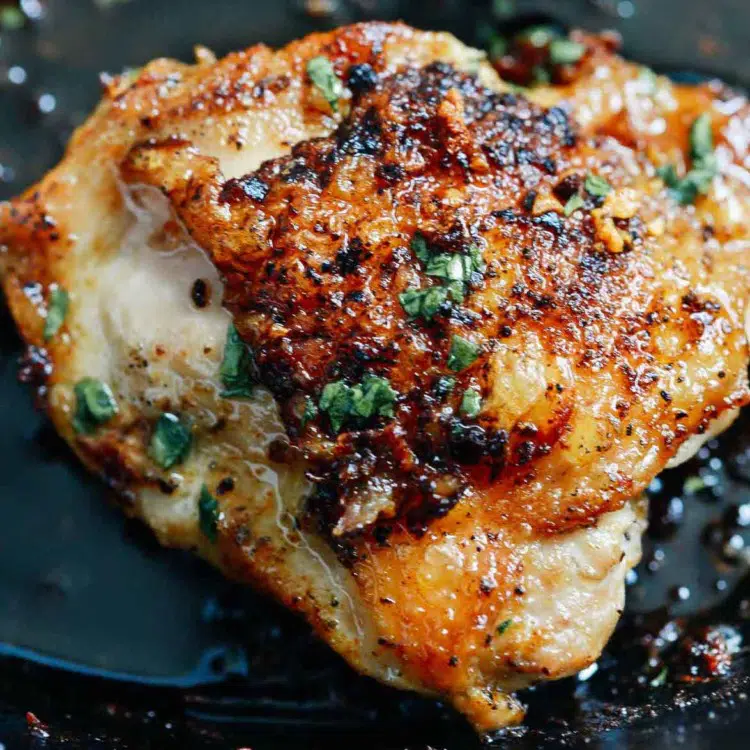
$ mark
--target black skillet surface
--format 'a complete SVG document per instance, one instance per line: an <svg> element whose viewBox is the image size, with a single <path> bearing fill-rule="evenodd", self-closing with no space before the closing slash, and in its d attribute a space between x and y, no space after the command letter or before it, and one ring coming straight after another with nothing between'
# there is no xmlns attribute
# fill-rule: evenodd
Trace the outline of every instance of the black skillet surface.
<svg viewBox="0 0 750 750"><path fill-rule="evenodd" d="M403 696L356 675L308 634L304 625L272 603L224 580L196 559L160 548L139 524L125 521L105 499L104 489L79 468L15 379L20 345L4 308L0 323L0 748L290 748L360 748L364 750L465 750L480 744L460 719L434 702ZM24 0L26 28L0 31L0 200L22 190L55 162L71 130L97 100L97 72L118 71L163 54L189 59L192 44L199 41L222 53L260 40L276 45L314 30L369 17L402 18L418 26L447 29L475 41L478 25L492 21L510 29L544 17L592 28L617 27L624 36L626 54L664 70L716 74L741 85L750 81L750 54L745 43L750 11L744 0L601 0L517 2L462 2L458 0L317 0L306 5L333 8L333 13L314 18L301 0ZM664 747L746 749L750 744L750 665L744 657L743 635L750 637L750 589L744 543L750 540L750 444L750 417L681 470L666 474L652 486L652 522L643 563L632 576L627 615L595 672L530 692L529 726L496 741L503 748L587 747L605 749ZM735 653L726 674L703 683L688 680L705 665L706 640ZM1 9L0 18L12 27L20 17Z"/></svg>

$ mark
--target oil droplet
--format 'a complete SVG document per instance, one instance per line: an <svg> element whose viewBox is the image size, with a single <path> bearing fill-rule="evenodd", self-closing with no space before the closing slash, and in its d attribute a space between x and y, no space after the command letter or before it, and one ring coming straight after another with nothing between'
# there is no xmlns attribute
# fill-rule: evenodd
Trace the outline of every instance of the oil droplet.
<svg viewBox="0 0 750 750"><path fill-rule="evenodd" d="M27 74L24 68L16 65L9 68L7 75L9 82L15 85L21 85L26 82L27 78Z"/></svg>
<svg viewBox="0 0 750 750"><path fill-rule="evenodd" d="M52 94L44 93L38 97L37 104L40 113L44 114L48 114L54 111L56 107L56 98Z"/></svg>
<svg viewBox="0 0 750 750"><path fill-rule="evenodd" d="M621 18L625 19L632 18L635 14L636 11L634 3L630 0L621 0L617 6L617 13Z"/></svg>
<svg viewBox="0 0 750 750"><path fill-rule="evenodd" d="M22 12L32 21L39 21L45 14L45 8L39 0L21 0L20 5Z"/></svg>
<svg viewBox="0 0 750 750"><path fill-rule="evenodd" d="M672 589L671 594L672 598L676 601L682 602L686 601L690 598L691 594L690 589L686 586L678 586Z"/></svg>

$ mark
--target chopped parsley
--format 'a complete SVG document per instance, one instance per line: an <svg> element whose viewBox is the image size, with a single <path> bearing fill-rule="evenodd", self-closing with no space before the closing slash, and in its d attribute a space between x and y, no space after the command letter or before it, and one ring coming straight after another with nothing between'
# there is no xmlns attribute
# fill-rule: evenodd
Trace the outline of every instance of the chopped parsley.
<svg viewBox="0 0 750 750"><path fill-rule="evenodd" d="M555 38L549 44L549 55L550 63L554 65L564 65L573 64L577 62L582 58L586 51L585 45L565 38Z"/></svg>
<svg viewBox="0 0 750 750"><path fill-rule="evenodd" d="M680 178L674 165L669 164L657 169L657 173L669 188L674 198L683 205L688 205L694 203L698 196L707 194L713 181L718 172L716 158L714 152L714 146L710 115L705 112L692 123L690 134L690 144L691 168L684 177Z"/></svg>
<svg viewBox="0 0 750 750"><path fill-rule="evenodd" d="M669 671L667 666L664 666L660 671L654 678L650 680L649 685L654 688L656 688L664 686L667 680Z"/></svg>
<svg viewBox="0 0 750 750"><path fill-rule="evenodd" d="M319 411L317 406L311 398L308 395L305 400L305 404L301 419L301 426L304 427L318 415Z"/></svg>
<svg viewBox="0 0 750 750"><path fill-rule="evenodd" d="M459 303L463 302L466 294L466 286L473 278L475 274L482 274L486 269L486 264L482 257L481 250L476 246L471 245L465 253L437 253L431 249L423 235L416 233L411 240L411 248L415 255L425 265L425 274L441 280L443 284L439 286L408 290L398 296L404 310L412 319L422 317L429 321L447 301Z"/></svg>
<svg viewBox="0 0 750 750"><path fill-rule="evenodd" d="M59 330L63 324L69 307L69 295L61 286L56 286L50 291L47 308L47 314L43 334L45 341L49 341Z"/></svg>
<svg viewBox="0 0 750 750"><path fill-rule="evenodd" d="M426 264L430 260L431 252L424 236L419 233L415 233L412 238L410 245L412 251L420 261Z"/></svg>
<svg viewBox="0 0 750 750"><path fill-rule="evenodd" d="M324 56L318 56L308 61L307 66L307 72L311 81L324 97L334 112L338 112L339 107L338 102L343 90L343 86L341 81L338 77L330 60Z"/></svg>
<svg viewBox="0 0 750 750"><path fill-rule="evenodd" d="M165 411L158 419L149 445L148 455L163 469L168 469L185 460L190 450L192 439L192 435L189 428L174 414Z"/></svg>
<svg viewBox="0 0 750 750"><path fill-rule="evenodd" d="M459 335L453 335L451 342L447 363L448 368L455 372L459 372L467 368L477 360L480 347L471 341Z"/></svg>
<svg viewBox="0 0 750 750"><path fill-rule="evenodd" d="M584 188L586 192L595 197L606 197L613 189L606 179L600 176L592 174L588 174L584 183Z"/></svg>
<svg viewBox="0 0 750 750"><path fill-rule="evenodd" d="M443 304L447 301L450 294L450 288L441 286L433 286L423 289L413 289L405 291L399 295L399 300L404 310L411 319L421 317L429 321L439 310Z"/></svg>
<svg viewBox="0 0 750 750"><path fill-rule="evenodd" d="M98 379L88 377L79 381L74 388L76 399L76 411L72 423L76 432L86 434L93 432L97 426L110 420L119 410L114 396L109 386Z"/></svg>
<svg viewBox="0 0 750 750"><path fill-rule="evenodd" d="M460 413L466 417L473 418L477 416L481 410L481 395L477 390L469 388L464 392L460 406Z"/></svg>
<svg viewBox="0 0 750 750"><path fill-rule="evenodd" d="M583 198L579 193L574 193L569 199L565 205L563 209L565 216L571 216L574 212L578 210L584 206L585 202Z"/></svg>
<svg viewBox="0 0 750 750"><path fill-rule="evenodd" d="M199 522L199 527L201 531L211 542L215 542L217 537L219 514L219 503L204 484L201 489L198 500Z"/></svg>
<svg viewBox="0 0 750 750"><path fill-rule="evenodd" d="M691 155L694 161L701 161L713 155L714 148L713 135L710 115L707 113L702 113L692 124L690 135Z"/></svg>
<svg viewBox="0 0 750 750"><path fill-rule="evenodd" d="M683 485L683 491L688 494L695 494L707 488L706 480L699 475L693 475L686 479Z"/></svg>
<svg viewBox="0 0 750 750"><path fill-rule="evenodd" d="M427 275L451 281L456 281L468 283L474 273L482 273L487 269L478 246L470 246L466 254L450 253L443 253L432 255L427 262L425 271Z"/></svg>
<svg viewBox="0 0 750 750"><path fill-rule="evenodd" d="M513 619L506 619L497 626L496 631L498 635L502 635L510 628L513 623Z"/></svg>
<svg viewBox="0 0 750 750"><path fill-rule="evenodd" d="M560 36L558 31L553 27L545 25L534 25L525 29L516 36L516 40L527 43L534 47L539 48L545 47Z"/></svg>
<svg viewBox="0 0 750 750"><path fill-rule="evenodd" d="M398 395L387 379L373 375L366 375L360 384L350 385L343 381L337 381L327 384L324 389L319 402L320 411L327 413L333 431L337 433L347 423L358 425L373 416L392 417L394 404Z"/></svg>
<svg viewBox="0 0 750 750"><path fill-rule="evenodd" d="M230 324L227 333L223 360L221 364L219 374L225 389L220 395L224 398L251 398L254 388L253 378L254 362L252 354L247 346L241 339L235 326Z"/></svg>

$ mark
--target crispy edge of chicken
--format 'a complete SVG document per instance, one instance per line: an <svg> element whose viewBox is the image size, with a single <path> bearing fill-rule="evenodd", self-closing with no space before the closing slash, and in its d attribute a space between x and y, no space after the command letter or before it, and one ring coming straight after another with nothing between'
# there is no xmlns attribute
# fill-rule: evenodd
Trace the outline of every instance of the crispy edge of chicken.
<svg viewBox="0 0 750 750"><path fill-rule="evenodd" d="M251 403L220 400L219 367L229 320L220 307L222 280L184 232L159 196L144 188L121 189L116 166L134 144L149 138L187 137L203 154L218 158L225 177L240 176L257 168L261 160L284 154L292 143L332 132L338 121L302 72L307 60L322 53L339 69L378 55L389 70L441 60L460 68L477 69L489 87L503 88L487 67L449 35L420 33L398 25L368 24L310 37L275 54L260 46L215 63L203 52L197 67L157 60L135 76L114 80L94 117L77 132L61 165L19 199L0 208L0 240L5 294L29 349L23 372L36 384L57 427L86 464L121 492L127 511L144 517L165 544L194 548L231 575L266 590L305 616L319 634L357 668L388 683L446 697L482 731L521 719L523 709L507 693L537 680L574 673L596 659L622 608L624 572L637 561L642 517L633 502L600 517L592 526L563 534L530 536L521 541L493 531L494 519L477 517L471 529L455 512L434 525L420 540L391 546L390 556L406 555L406 566L377 568L378 552L374 549L371 569L353 577L321 539L290 524L310 489L303 464L281 466L268 458L268 449L286 436L272 397L261 388ZM620 94L636 77L631 67L613 59L599 60L597 70L609 68L607 96L600 102L581 84L561 93L551 89L534 94L539 100L567 97L585 111L586 128L598 120L645 116L640 95L632 102ZM144 450L156 417L168 409L191 417L194 450L178 471L159 471ZM120 407L118 415L93 436L80 436L71 429L76 381L93 376L110 381ZM70 308L62 329L49 341L43 341L49 294L56 284L70 292ZM201 530L197 499L202 485L212 488L218 505L215 544ZM451 662L456 643L475 630L491 636L492 658L478 665L473 634L458 665ZM188 302L195 278L203 278L211 292L210 303L197 309ZM488 570L500 584L496 599L478 597L477 589ZM671 84L657 83L665 97L674 96ZM405 635L395 649L387 637ZM383 584L396 595L383 596Z"/></svg>

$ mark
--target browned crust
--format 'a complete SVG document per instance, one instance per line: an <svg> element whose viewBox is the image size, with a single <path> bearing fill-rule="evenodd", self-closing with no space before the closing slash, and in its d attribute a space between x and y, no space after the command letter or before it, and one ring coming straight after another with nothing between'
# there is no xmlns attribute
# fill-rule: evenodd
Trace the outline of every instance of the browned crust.
<svg viewBox="0 0 750 750"><path fill-rule="evenodd" d="M737 234L722 236L691 210L677 206L656 176L650 154L608 133L580 134L563 107L543 110L521 96L488 92L472 77L439 64L383 79L373 91L354 92L353 108L334 136L306 142L243 179L224 181L215 162L181 140L148 143L133 150L122 168L127 179L161 186L194 237L211 255L228 282L225 302L254 351L265 383L279 399L290 435L316 465L321 489L317 507L328 525L346 531L362 522L340 523L370 476L387 481L395 499L375 535L387 534L395 517L417 531L468 493L536 529L557 532L590 522L637 494L689 436L704 432L712 420L748 401L744 372L747 352L741 313L748 287L747 260L724 248ZM476 420L458 416L462 392L469 386L492 398L495 353L507 350L519 357L527 341L538 341L548 368L560 356L574 369L574 383L548 379L542 421L520 411L510 423L488 409ZM398 300L401 291L428 283L409 243L418 232L439 252L465 254L471 246L482 247L488 270L471 281L465 304L444 307L431 321L409 320ZM336 380L357 383L368 373L388 378L399 394L395 420L377 419L336 439L324 417L301 424L303 398L318 400L325 385ZM561 470L559 457L589 409L608 413L612 427L590 450L602 456ZM443 400L434 397L436 381L450 372L446 364L451 339L456 333L481 345L478 361L458 374L454 394ZM582 210L566 217L562 207L591 173L605 176L615 191L609 201L588 195ZM690 368L693 391L667 389L675 369ZM674 117L671 139L682 144L692 119ZM707 335L724 355L707 359L700 350ZM719 282L739 307L706 290ZM646 472L638 468L654 450L659 458ZM567 488L564 496L547 494L557 480ZM617 395L616 404L598 402L600 391ZM670 350L666 337L679 335L679 351ZM732 124L716 115L717 135ZM628 465L617 465L617 455L632 453ZM650 229L658 219L667 222L663 232ZM693 95L705 103L709 90L700 89ZM674 284L676 268L685 283Z"/></svg>

